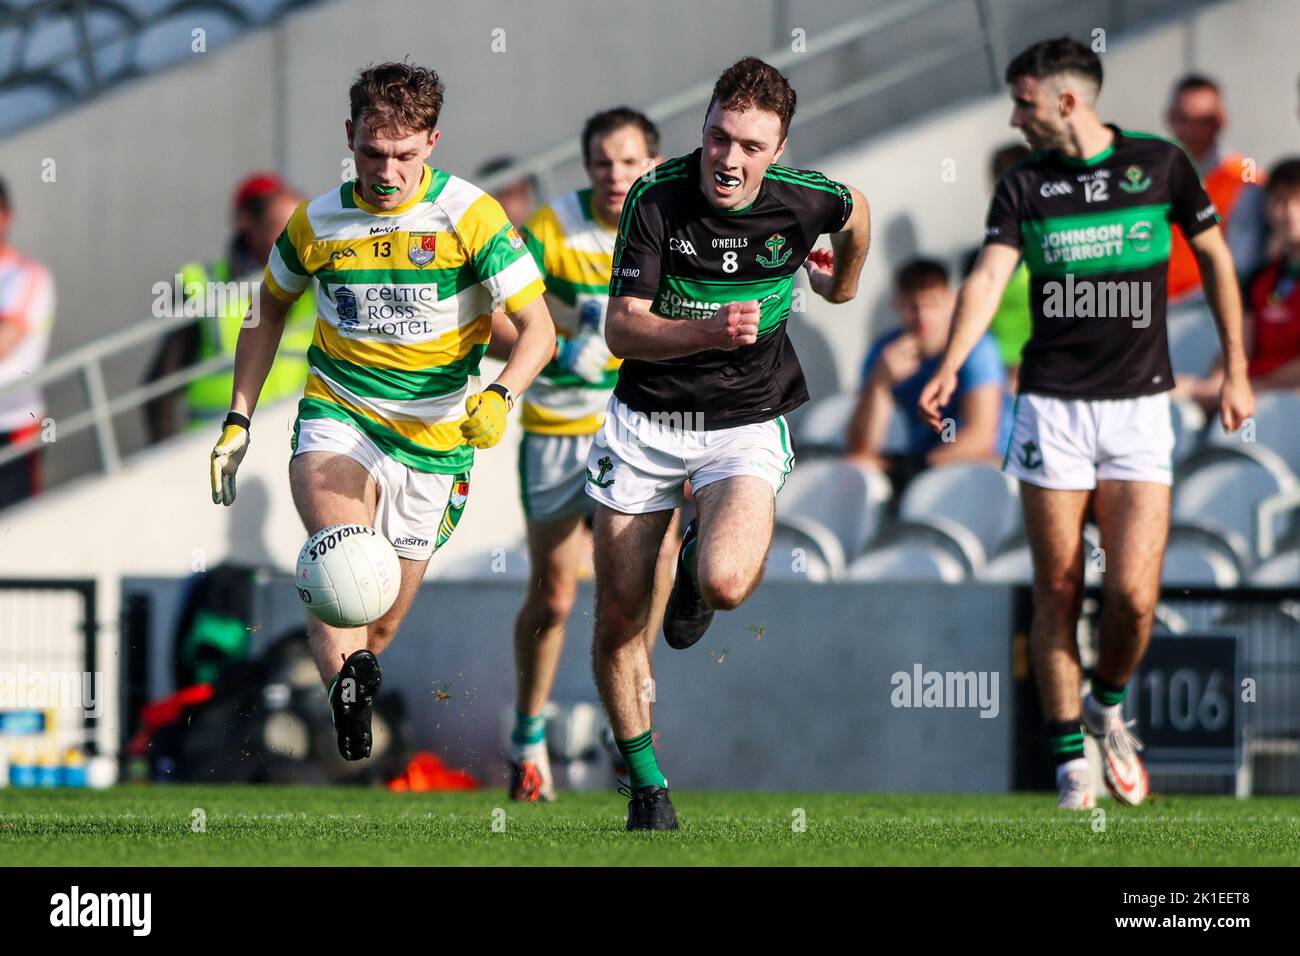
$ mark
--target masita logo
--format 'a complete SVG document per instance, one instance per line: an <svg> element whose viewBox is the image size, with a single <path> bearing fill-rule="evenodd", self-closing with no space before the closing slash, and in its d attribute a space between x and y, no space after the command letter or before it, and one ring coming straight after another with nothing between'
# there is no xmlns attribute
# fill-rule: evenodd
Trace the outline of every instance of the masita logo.
<svg viewBox="0 0 1300 956"><path fill-rule="evenodd" d="M56 927L130 927L134 936L148 936L151 931L151 893L82 893L77 885L73 885L68 893L56 893L51 898L50 925Z"/></svg>

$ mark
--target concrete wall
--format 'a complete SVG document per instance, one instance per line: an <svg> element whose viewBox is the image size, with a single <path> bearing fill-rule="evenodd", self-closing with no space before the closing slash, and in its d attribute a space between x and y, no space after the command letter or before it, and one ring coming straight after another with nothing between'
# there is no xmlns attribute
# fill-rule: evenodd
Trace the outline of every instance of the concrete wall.
<svg viewBox="0 0 1300 956"><path fill-rule="evenodd" d="M697 788L994 792L1010 789L1012 759L1011 588L973 584L949 587L852 584L816 587L771 581L739 611L720 614L703 642L687 652L656 648L656 723L664 770L674 786ZM401 632L383 656L385 690L397 690L405 699L417 746L431 748L454 766L467 768L488 786L505 785L502 715L513 702L512 622L523 592L518 585L504 582L430 583L423 587ZM911 672L918 662L925 670L997 673L997 715L984 719L976 709L905 709L892 706L894 672ZM584 586L569 624L568 638L552 700L599 704L590 669L591 593ZM290 579L271 580L260 593L255 651L303 623L303 613ZM155 694L169 691L171 599L180 582L131 582L157 596L151 689ZM435 685L450 697L437 700Z"/></svg>

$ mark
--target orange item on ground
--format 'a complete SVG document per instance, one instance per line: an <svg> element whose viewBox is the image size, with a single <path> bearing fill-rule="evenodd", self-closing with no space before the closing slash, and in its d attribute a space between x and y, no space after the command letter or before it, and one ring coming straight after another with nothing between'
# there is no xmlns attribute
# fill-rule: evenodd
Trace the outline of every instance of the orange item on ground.
<svg viewBox="0 0 1300 956"><path fill-rule="evenodd" d="M412 758L402 774L387 784L388 789L395 792L418 792L468 790L475 790L481 787L480 783L466 772L449 769L440 758L430 752L418 752Z"/></svg>

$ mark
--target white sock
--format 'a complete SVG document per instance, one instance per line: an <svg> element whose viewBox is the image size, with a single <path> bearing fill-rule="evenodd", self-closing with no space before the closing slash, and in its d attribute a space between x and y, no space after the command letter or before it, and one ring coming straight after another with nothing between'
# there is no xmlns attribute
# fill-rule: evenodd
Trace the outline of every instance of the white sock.
<svg viewBox="0 0 1300 956"><path fill-rule="evenodd" d="M1056 769L1056 780L1058 789L1062 789L1072 771L1076 771L1089 772L1089 765L1086 757L1080 757L1058 765Z"/></svg>
<svg viewBox="0 0 1300 956"><path fill-rule="evenodd" d="M1095 736L1103 735L1112 718L1120 712L1122 704L1107 706L1100 703L1090 691L1084 698L1083 715L1084 722L1090 732Z"/></svg>

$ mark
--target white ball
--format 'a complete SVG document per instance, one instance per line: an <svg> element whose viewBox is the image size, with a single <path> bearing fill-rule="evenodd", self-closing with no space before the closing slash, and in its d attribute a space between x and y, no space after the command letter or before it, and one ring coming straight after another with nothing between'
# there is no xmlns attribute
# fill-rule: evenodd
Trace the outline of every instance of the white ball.
<svg viewBox="0 0 1300 956"><path fill-rule="evenodd" d="M400 586L400 561L391 544L371 527L358 524L337 524L322 529L308 539L298 556L296 578L297 591L304 606L323 622L335 627L360 627L381 618L394 605Z"/></svg>

